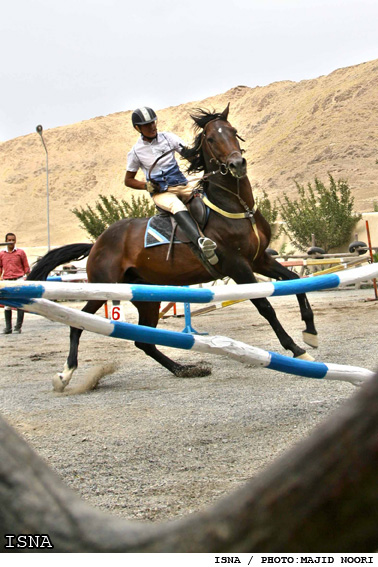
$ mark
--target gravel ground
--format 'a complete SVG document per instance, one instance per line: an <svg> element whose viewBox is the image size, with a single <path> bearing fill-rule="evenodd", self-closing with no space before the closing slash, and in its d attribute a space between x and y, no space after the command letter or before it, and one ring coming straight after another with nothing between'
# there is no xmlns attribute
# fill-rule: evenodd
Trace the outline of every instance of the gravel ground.
<svg viewBox="0 0 378 567"><path fill-rule="evenodd" d="M206 361L212 364L212 375L205 378L177 379L136 349L132 343L86 333L82 335L78 370L64 395L52 391L51 380L56 371L62 370L68 351L68 328L27 313L22 335L1 336L0 405L3 415L49 464L64 481L94 506L126 518L156 520L172 518L196 511L253 477L287 448L303 437L357 390L349 383L302 378L240 364L228 358L162 348L165 353L181 362ZM378 302L366 300L375 296L372 289L317 292L310 295L320 339L320 349L310 352L320 361L354 365L373 369L378 368L378 351L375 340L378 332ZM225 335L261 348L283 353L273 332L248 301L192 318L192 325L197 331ZM302 324L294 297L272 298L280 321L300 345ZM104 377L95 390L82 394L74 394L73 385L78 384L94 369L110 363L117 367L113 373ZM163 321L159 327L182 331L185 319L172 317ZM136 322L133 307L125 305L127 321Z"/></svg>

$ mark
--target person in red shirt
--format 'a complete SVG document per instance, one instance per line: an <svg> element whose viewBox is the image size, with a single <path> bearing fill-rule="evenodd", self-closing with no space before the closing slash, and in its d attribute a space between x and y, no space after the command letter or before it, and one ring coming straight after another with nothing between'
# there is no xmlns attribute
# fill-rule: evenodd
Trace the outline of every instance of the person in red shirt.
<svg viewBox="0 0 378 567"><path fill-rule="evenodd" d="M22 249L16 248L16 236L12 233L7 233L5 237L5 241L7 244L7 248L0 252L0 274L2 280L17 280L22 278L30 272L30 268L28 262L26 254ZM12 334L12 311L10 307L4 306L5 326L3 334ZM20 309L17 309L17 321L13 331L16 333L21 333L24 316L24 311Z"/></svg>

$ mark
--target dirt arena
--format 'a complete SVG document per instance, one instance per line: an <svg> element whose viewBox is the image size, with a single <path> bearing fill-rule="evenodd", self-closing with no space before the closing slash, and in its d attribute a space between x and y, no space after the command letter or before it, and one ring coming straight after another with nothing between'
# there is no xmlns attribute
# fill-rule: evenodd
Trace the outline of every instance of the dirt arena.
<svg viewBox="0 0 378 567"><path fill-rule="evenodd" d="M196 511L253 477L287 448L303 437L355 392L356 388L348 383L302 378L240 364L223 356L212 356L166 348L161 350L183 363L204 360L212 365L212 375L205 378L177 379L136 349L132 343L87 333L82 334L78 371L64 394L52 392L51 380L56 371L62 370L68 351L68 328L27 313L22 335L1 336L0 405L2 414L58 474L60 478L94 506L126 518L149 520L172 518ZM317 292L309 295L314 311L320 342L319 351L309 350L319 361L361 366L373 370L378 369L378 352L376 341L378 330L378 302L366 300L374 298L374 289ZM270 328L248 301L192 318L192 325L197 331L228 336L264 349L284 353ZM300 345L302 325L295 298L285 297L272 300L280 321ZM81 394L72 394L73 386L80 384L89 372L104 365L113 365L114 372L104 377L95 390ZM180 331L184 328L184 318L168 318L159 327ZM128 322L136 322L133 306L124 305Z"/></svg>

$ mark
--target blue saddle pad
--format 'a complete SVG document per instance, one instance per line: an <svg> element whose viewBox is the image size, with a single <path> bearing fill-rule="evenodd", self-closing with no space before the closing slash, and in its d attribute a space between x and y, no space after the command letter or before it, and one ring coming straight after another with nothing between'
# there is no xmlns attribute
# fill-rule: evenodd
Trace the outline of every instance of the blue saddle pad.
<svg viewBox="0 0 378 567"><path fill-rule="evenodd" d="M144 244L145 248L166 244L169 244L170 242L172 231L172 226L171 219L169 215L158 215L149 219L146 229L145 233ZM182 242L175 237L173 242L176 243Z"/></svg>

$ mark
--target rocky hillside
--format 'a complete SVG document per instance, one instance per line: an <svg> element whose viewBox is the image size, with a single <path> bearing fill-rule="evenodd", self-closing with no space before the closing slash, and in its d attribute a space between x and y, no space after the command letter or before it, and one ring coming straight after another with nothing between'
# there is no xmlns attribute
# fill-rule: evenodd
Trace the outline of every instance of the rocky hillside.
<svg viewBox="0 0 378 567"><path fill-rule="evenodd" d="M293 197L296 193L294 180L305 183L317 176L327 181L327 172L331 172L334 177L347 179L354 192L356 211L373 211L373 201L378 199L378 154L377 149L378 127L378 60L337 70L329 75L297 83L289 81L278 82L264 87L251 88L240 85L218 96L159 110L159 130L172 130L189 142L193 139L192 121L189 112L198 107L221 111L230 101L231 107L229 119L246 141L243 145L249 165L249 175L258 196L264 188L273 201L284 192ZM50 232L52 246L88 240L71 210L75 206L94 204L99 194L113 194L118 197L131 196L123 184L127 152L138 136L130 124L131 110L53 129L44 132L49 158ZM2 198L0 204L3 232L11 230L18 234L20 247L46 246L46 186L45 153L38 133L32 133L0 144L0 183Z"/></svg>

